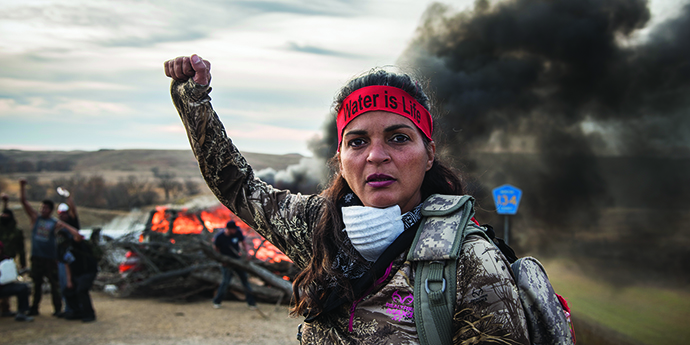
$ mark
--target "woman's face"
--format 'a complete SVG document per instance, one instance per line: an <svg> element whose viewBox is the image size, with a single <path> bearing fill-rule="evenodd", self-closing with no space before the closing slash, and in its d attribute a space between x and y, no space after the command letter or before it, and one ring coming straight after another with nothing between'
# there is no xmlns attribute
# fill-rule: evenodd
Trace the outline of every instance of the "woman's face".
<svg viewBox="0 0 690 345"><path fill-rule="evenodd" d="M340 151L340 167L342 175L350 187L365 206L384 208L398 204L403 213L409 211L422 201L420 188L425 174L433 165L435 150L435 144L431 142L428 149L420 132L411 120L393 113L382 111L364 113L351 121L344 130Z"/></svg>

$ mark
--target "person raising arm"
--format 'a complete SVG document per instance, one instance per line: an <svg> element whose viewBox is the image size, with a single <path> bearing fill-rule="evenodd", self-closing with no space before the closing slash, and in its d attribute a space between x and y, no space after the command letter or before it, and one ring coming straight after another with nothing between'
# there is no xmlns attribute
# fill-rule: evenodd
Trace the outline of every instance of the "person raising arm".
<svg viewBox="0 0 690 345"><path fill-rule="evenodd" d="M338 151L331 160L336 171L325 190L317 195L303 195L276 189L255 177L253 171L229 138L210 102L210 63L195 55L165 61L164 68L166 75L172 78L171 95L204 178L220 202L286 254L302 270L292 284L296 303L292 313L306 317L300 340L305 344L348 344L361 343L420 344L420 338L414 316L420 311L413 307L416 263L406 259L413 239L425 217L421 211L424 202L436 194L456 196L464 194L460 178L436 158L430 102L419 83L406 74L376 69L352 79L336 95L334 105L338 135ZM525 317L507 261L497 248L480 236L472 235L465 239L457 266L456 299L448 302L452 309L452 327L440 331L456 344L480 343L486 341L507 344L529 344Z"/></svg>
<svg viewBox="0 0 690 345"><path fill-rule="evenodd" d="M54 310L53 315L58 317L61 313L62 305L62 297L60 291L58 279L56 234L65 224L52 216L53 210L55 206L54 201L47 199L43 200L39 212L35 211L26 198L26 188L27 182L24 178L20 180L20 201L24 210L31 222L31 276L33 283L33 298L31 307L29 313L30 316L38 315L40 303L42 296L42 287L44 279L46 277L50 285L53 306Z"/></svg>

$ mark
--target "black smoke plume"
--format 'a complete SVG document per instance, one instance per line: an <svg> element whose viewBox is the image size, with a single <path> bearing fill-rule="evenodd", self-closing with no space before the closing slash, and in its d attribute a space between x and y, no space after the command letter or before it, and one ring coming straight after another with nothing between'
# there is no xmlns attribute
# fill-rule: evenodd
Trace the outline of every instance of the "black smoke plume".
<svg viewBox="0 0 690 345"><path fill-rule="evenodd" d="M649 29L650 12L644 0L513 0L493 4L479 0L469 11L455 12L445 5L433 4L426 11L414 39L399 61L401 65L410 66L429 80L440 114L435 128L445 129L444 137L437 140L442 152L459 162L470 177L470 184L485 209L493 208L489 190L506 182L522 188L525 196L520 206L522 220L543 229L542 246L552 245L545 238L564 234L575 240L578 231L602 225L611 214L601 211L612 207L675 210L673 215L664 214L664 228L653 236L668 236L668 228L685 229L679 210L689 207L690 102L690 4L683 6L674 18ZM658 227L651 215L621 232L619 239L631 245L649 244L650 227ZM678 248L672 260L690 257L687 249ZM634 252L621 249L621 257L635 256ZM682 169L680 175L667 169Z"/></svg>
<svg viewBox="0 0 690 345"><path fill-rule="evenodd" d="M483 148L491 139L504 148L511 143L510 136L524 136L535 139L539 149L552 148L543 135L554 128L564 131L563 135L587 137L583 124L601 126L607 138L586 138L586 145L596 152L629 155L689 155L687 110L690 101L687 97L690 83L690 49L684 39L690 32L690 5L685 6L677 18L658 26L645 37L635 37L651 18L646 1L636 0L517 0L490 6L487 1L478 1L473 11L451 14L446 6L435 4L428 9L414 41L401 59L401 63L413 65L430 79L438 99L447 113L439 122L462 132L456 139L465 146ZM576 146L560 145L555 150L572 154L580 149Z"/></svg>

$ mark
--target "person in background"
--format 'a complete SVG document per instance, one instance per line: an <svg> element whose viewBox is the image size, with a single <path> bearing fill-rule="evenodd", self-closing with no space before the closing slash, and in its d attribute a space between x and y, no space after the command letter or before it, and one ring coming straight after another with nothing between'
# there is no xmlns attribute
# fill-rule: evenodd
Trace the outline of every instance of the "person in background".
<svg viewBox="0 0 690 345"><path fill-rule="evenodd" d="M81 320L84 322L92 322L96 320L96 316L89 292L98 273L98 263L91 243L83 238L72 226L66 229L70 232L60 231L58 234L59 252L62 256L60 260L66 262L66 287L63 291L67 306L64 318L68 320Z"/></svg>
<svg viewBox="0 0 690 345"><path fill-rule="evenodd" d="M19 263L21 270L26 269L27 264L25 250L24 236L22 230L17 228L17 224L13 212L9 209L8 204L9 199L6 194L2 194L1 198L3 203L2 212L0 216L0 241L5 244L4 255L15 260L18 255L19 259ZM4 298L0 299L0 307L3 317L8 317L15 316L15 313L10 310L9 296Z"/></svg>
<svg viewBox="0 0 690 345"><path fill-rule="evenodd" d="M240 259L240 242L242 245L244 254L247 255L250 249L244 238L243 234L237 226L234 221L228 221L225 228L214 236L213 241L213 249L222 254L236 259ZM222 280L213 301L214 308L220 308L222 302L234 272L239 276L245 291L247 303L251 309L256 309L256 303L249 284L247 274L244 270L235 269L223 263L221 268L222 274Z"/></svg>
<svg viewBox="0 0 690 345"><path fill-rule="evenodd" d="M58 218L62 221L70 225L78 230L80 229L80 225L76 205L75 205L72 193L62 187L58 187L57 190L58 194L66 198L66 203L60 203L57 208ZM58 276L61 290L64 299L64 293L67 288L67 266L68 262L65 262L65 256L69 261L72 255L68 251L63 253L59 253L58 264ZM70 304L65 302L65 310L60 312L54 316L60 317L64 317L64 315L73 313ZM65 232L65 236L69 239L71 239L69 232Z"/></svg>
<svg viewBox="0 0 690 345"><path fill-rule="evenodd" d="M18 304L18 310L15 316L15 321L33 321L33 318L27 315L29 311L29 299L30 289L27 284L14 281L4 284L0 284L0 297L5 298L16 295ZM0 262L9 259L14 259L5 255L3 242L0 241ZM0 277L2 276L2 272L0 269Z"/></svg>
<svg viewBox="0 0 690 345"><path fill-rule="evenodd" d="M54 201L46 199L42 201L38 214L28 202L26 198L26 187L27 181L24 179L20 179L20 201L26 213L30 220L32 230L31 235L31 276L33 283L33 298L29 314L31 316L39 315L39 308L42 296L42 287L45 278L49 281L54 311L53 315L58 317L62 308L62 299L59 286L57 266L57 257L56 232L63 228L71 228L76 230L62 221L52 217L54 206Z"/></svg>
<svg viewBox="0 0 690 345"><path fill-rule="evenodd" d="M59 204L57 210L59 219L77 229L80 229L80 225L76 205L74 201L73 194L67 190L61 187L58 187L58 194L66 198L66 203Z"/></svg>

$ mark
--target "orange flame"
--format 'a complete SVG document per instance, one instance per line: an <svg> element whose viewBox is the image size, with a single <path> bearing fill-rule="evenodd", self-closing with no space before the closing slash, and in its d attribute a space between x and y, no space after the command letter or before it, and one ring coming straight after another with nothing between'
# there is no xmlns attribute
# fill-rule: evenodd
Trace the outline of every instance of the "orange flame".
<svg viewBox="0 0 690 345"><path fill-rule="evenodd" d="M178 212L173 225L173 234L197 234L201 233L204 229L204 227L199 219L193 214L189 214L186 209L181 210L183 211Z"/></svg>
<svg viewBox="0 0 690 345"><path fill-rule="evenodd" d="M167 212L167 208L162 206L156 206L156 212L153 216L151 222L151 230L156 232L167 233L169 226L169 222L168 218L169 216Z"/></svg>
<svg viewBox="0 0 690 345"><path fill-rule="evenodd" d="M168 233L170 226L170 221L174 218L172 230L172 234L199 234L206 230L213 233L215 229L225 228L227 222L233 220L240 229L245 237L245 241L252 247L249 254L260 260L275 263L283 261L290 262L292 261L274 246L263 238L224 206L220 205L217 207L202 211L197 214L189 212L185 209L175 212L171 212L166 206L158 206L152 217L150 230L163 233Z"/></svg>

